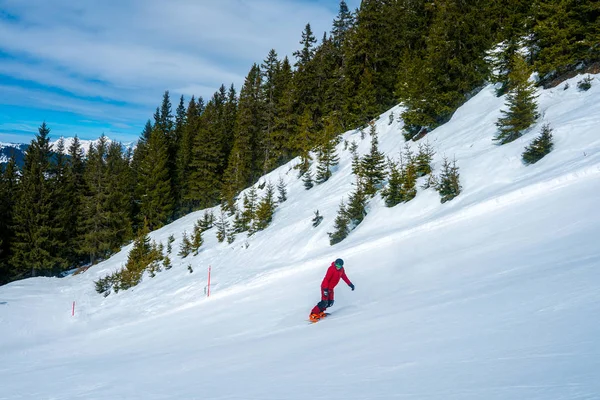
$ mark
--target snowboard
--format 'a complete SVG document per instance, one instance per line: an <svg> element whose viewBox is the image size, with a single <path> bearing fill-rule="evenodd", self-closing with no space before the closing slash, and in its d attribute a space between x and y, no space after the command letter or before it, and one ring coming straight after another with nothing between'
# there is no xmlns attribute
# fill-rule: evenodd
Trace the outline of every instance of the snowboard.
<svg viewBox="0 0 600 400"><path fill-rule="evenodd" d="M332 313L325 313L325 316L320 319L316 321L311 321L309 318L308 322L311 324L314 324L324 319L330 315Z"/></svg>

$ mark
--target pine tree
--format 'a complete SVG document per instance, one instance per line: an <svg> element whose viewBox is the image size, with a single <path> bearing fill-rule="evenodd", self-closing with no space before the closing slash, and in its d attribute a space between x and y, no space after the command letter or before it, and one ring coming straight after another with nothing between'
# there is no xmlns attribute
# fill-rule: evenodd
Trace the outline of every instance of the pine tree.
<svg viewBox="0 0 600 400"><path fill-rule="evenodd" d="M402 189L404 185L404 166L401 161L401 163L399 167L393 160L389 159L388 161L389 175L388 184L382 192L382 196L385 200L386 207L393 207L398 204L404 201L404 198Z"/></svg>
<svg viewBox="0 0 600 400"><path fill-rule="evenodd" d="M349 199L348 204L346 211L347 216L350 222L350 230L352 230L362 222L364 218L367 214L366 209L367 198L366 194L364 190L364 186L358 178L357 180L356 186Z"/></svg>
<svg viewBox="0 0 600 400"><path fill-rule="evenodd" d="M106 157L106 195L104 207L106 211L106 218L105 223L108 227L110 235L108 239L110 252L115 252L119 250L124 243L134 237L131 218L133 207L133 191L134 183L130 163L129 155L123 152L121 143L117 142L112 142L108 147Z"/></svg>
<svg viewBox="0 0 600 400"><path fill-rule="evenodd" d="M552 151L554 146L552 134L552 130L548 124L544 124L540 135L534 139L530 145L526 147L522 157L523 162L528 165L535 163L548 154Z"/></svg>
<svg viewBox="0 0 600 400"><path fill-rule="evenodd" d="M505 144L513 141L520 137L526 129L530 127L538 117L535 90L533 83L529 81L530 71L524 59L520 56L516 56L514 63L514 68L509 75L509 84L510 90L507 96L507 101L508 111L501 110L503 115L496 124L499 128L499 132L495 138L500 144Z"/></svg>
<svg viewBox="0 0 600 400"><path fill-rule="evenodd" d="M458 168L456 165L456 160L453 160L451 165L446 157L443 161L442 170L440 176L440 181L437 190L440 194L442 204L446 202L451 200L460 194L462 188L459 181L459 177Z"/></svg>
<svg viewBox="0 0 600 400"><path fill-rule="evenodd" d="M74 238L77 231L77 223L71 219L73 212L74 201L73 197L74 193L74 188L70 186L71 180L69 179L67 158L65 148L64 139L61 137L56 144L53 160L49 169L49 183L52 192L51 197L52 220L51 224L55 230L56 240L60 245L54 252L59 257L65 260L60 269L67 268L70 264L76 262L76 256L73 248L68 246L74 242Z"/></svg>
<svg viewBox="0 0 600 400"><path fill-rule="evenodd" d="M138 174L138 184L139 188L138 193L142 196L136 200L140 202L140 210L141 214L147 221L150 229L153 230L161 227L171 219L174 208L174 202L172 191L169 167L168 147L164 136L159 129L155 127L148 142L145 157L141 162Z"/></svg>
<svg viewBox="0 0 600 400"><path fill-rule="evenodd" d="M283 179L280 176L277 187L278 193L278 202L281 203L285 202L287 199L287 192L286 185Z"/></svg>
<svg viewBox="0 0 600 400"><path fill-rule="evenodd" d="M421 177L430 174L432 170L431 165L432 160L435 153L433 149L427 141L425 144L419 143L418 148L419 151L417 155L415 160L416 176Z"/></svg>
<svg viewBox="0 0 600 400"><path fill-rule="evenodd" d="M192 166L194 144L198 133L201 113L193 95L187 108L184 126L181 130L176 162L177 172L177 180L179 188L179 202L178 207L180 211L184 213L192 211L195 205L194 198L191 193L190 187L190 183L193 182L190 178ZM199 104L204 103L200 97Z"/></svg>
<svg viewBox="0 0 600 400"><path fill-rule="evenodd" d="M213 210L206 210L203 215L202 219L199 221L199 225L202 232L206 231L212 228L214 223L214 215L212 211Z"/></svg>
<svg viewBox="0 0 600 400"><path fill-rule="evenodd" d="M243 197L244 210L242 213L242 232L250 229L254 220L255 220L257 207L258 195L255 187L251 187Z"/></svg>
<svg viewBox="0 0 600 400"><path fill-rule="evenodd" d="M194 256L198 254L199 249L203 243L202 232L202 228L201 221L197 221L194 225L193 231L191 239L191 249L194 253Z"/></svg>
<svg viewBox="0 0 600 400"><path fill-rule="evenodd" d="M322 221L323 220L323 216L319 214L319 212L317 209L315 212L315 215L312 220L312 225L313 227L317 227Z"/></svg>
<svg viewBox="0 0 600 400"><path fill-rule="evenodd" d="M179 256L183 258L185 258L193 251L193 247L192 243L189 238L186 231L185 230L182 237L182 241L180 245L180 249L178 255Z"/></svg>
<svg viewBox="0 0 600 400"><path fill-rule="evenodd" d="M223 125L222 116L226 98L224 85L216 92L206 106L203 114L197 124L197 131L193 145L188 184L188 199L193 208L203 208L213 206L218 202L222 180L220 168L223 156L222 151L222 143Z"/></svg>
<svg viewBox="0 0 600 400"><path fill-rule="evenodd" d="M532 7L534 24L531 46L534 50L534 66L541 78L541 82L546 85L551 83L553 79L566 73L591 64L600 60L600 15L596 1L541 1L534 1Z"/></svg>
<svg viewBox="0 0 600 400"><path fill-rule="evenodd" d="M255 63L246 78L240 94L233 145L225 174L225 182L223 190L223 197L230 203L238 192L252 183L253 179L257 176L257 144L260 140L260 127L262 126L263 114L260 101L261 81L260 69Z"/></svg>
<svg viewBox="0 0 600 400"><path fill-rule="evenodd" d="M229 226L229 222L227 220L226 215L223 209L221 207L221 210L219 218L216 224L217 228L217 232L216 234L218 242L220 243L224 241L228 238L231 234Z"/></svg>
<svg viewBox="0 0 600 400"><path fill-rule="evenodd" d="M307 170L304 174L302 179L303 181L304 186L306 190L310 190L314 185L312 176L312 172L309 170Z"/></svg>
<svg viewBox="0 0 600 400"><path fill-rule="evenodd" d="M362 165L360 157L358 153L358 146L356 142L352 141L349 148L352 158L352 173L356 176L362 176Z"/></svg>
<svg viewBox="0 0 600 400"><path fill-rule="evenodd" d="M12 255L11 263L15 268L16 277L33 276L40 274L48 274L58 271L66 261L57 256L56 251L58 245L56 229L53 225L52 190L49 180L51 150L49 140L50 130L44 122L38 130L36 137L31 143L25 154L25 159L13 216L14 236L11 251Z"/></svg>
<svg viewBox="0 0 600 400"><path fill-rule="evenodd" d="M363 157L360 162L359 175L364 181L363 191L365 196L372 196L378 191L385 177L385 157L383 153L378 150L378 140L376 130L373 123L370 130L371 140L371 151Z"/></svg>
<svg viewBox="0 0 600 400"><path fill-rule="evenodd" d="M69 218L69 223L70 236L67 245L73 252L76 259L71 261L74 265L76 260L81 260L83 253L81 247L81 243L84 232L83 224L84 218L84 214L83 203L86 192L85 169L86 168L83 151L79 139L75 136L68 150L69 157L67 163L67 185L69 188L71 208Z"/></svg>
<svg viewBox="0 0 600 400"><path fill-rule="evenodd" d="M256 209L256 217L254 223L253 230L257 231L263 230L271 223L276 206L274 195L275 197L275 189L273 185L269 182L266 187L266 191L264 196L259 203Z"/></svg>
<svg viewBox="0 0 600 400"><path fill-rule="evenodd" d="M18 170L14 153L9 160L4 166L0 165L0 285L4 284L10 281L14 274L13 268L10 266L9 262L11 255L11 243L14 237L13 216L16 198L18 191L18 178L17 174Z"/></svg>
<svg viewBox="0 0 600 400"><path fill-rule="evenodd" d="M87 153L87 161L84 174L85 186L85 195L82 201L82 226L83 234L81 246L81 251L86 254L93 265L100 259L107 257L110 253L111 246L110 242L111 232L109 211L107 208L108 200L108 175L106 172L106 159L108 147L106 136L102 135L98 140L96 144L91 144Z"/></svg>
<svg viewBox="0 0 600 400"><path fill-rule="evenodd" d="M347 214L344 202L342 201L340 204L338 212L336 218L334 222L334 232L329 232L328 235L330 239L330 246L338 243L345 239L348 235L350 231L349 226L350 220Z"/></svg>

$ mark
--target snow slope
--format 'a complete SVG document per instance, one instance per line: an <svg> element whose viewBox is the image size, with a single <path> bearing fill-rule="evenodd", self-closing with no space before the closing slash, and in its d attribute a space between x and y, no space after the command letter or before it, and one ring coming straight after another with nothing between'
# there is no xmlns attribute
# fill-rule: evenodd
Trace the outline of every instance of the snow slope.
<svg viewBox="0 0 600 400"><path fill-rule="evenodd" d="M204 233L205 242L198 256L182 260L173 254L173 267L131 289L105 298L95 293L92 281L123 266L130 247L81 275L59 279L35 278L0 287L0 399L539 399L600 399L600 325L597 320L600 310L600 80L598 75L588 92L577 92L574 77L567 91L561 87L540 92L539 105L543 116L526 136L500 148L491 141L504 99L494 97L492 86L485 89L458 110L450 122L427 135L437 152L434 167L438 173L443 155L457 158L464 193L447 204L440 204L437 192L420 189L414 201L387 209L379 197L370 201L367 218L340 245L329 246L327 231L331 231L339 202L352 191L351 156L340 143L341 161L330 181L306 191L289 164L263 178L276 183L280 176L288 183L289 200L278 207L271 227L249 238L238 236L233 244L217 243L213 230ZM341 256L356 290L352 293L343 282L336 288L336 303L329 318L312 326L305 319L319 298L319 284L330 261ZM535 165L523 166L519 154L548 121L554 130L555 150ZM381 150L396 158L404 145L398 121L388 125L389 113L399 114L397 107L382 116L376 123ZM174 233L176 254L184 229L189 233L202 212L195 212L150 235L163 244ZM357 141L361 154L370 150L369 135L362 142L358 131L344 133L344 140ZM205 297L207 266L213 270L211 296ZM316 229L310 221L316 208L326 217ZM75 316L71 316L72 301L76 301Z"/></svg>

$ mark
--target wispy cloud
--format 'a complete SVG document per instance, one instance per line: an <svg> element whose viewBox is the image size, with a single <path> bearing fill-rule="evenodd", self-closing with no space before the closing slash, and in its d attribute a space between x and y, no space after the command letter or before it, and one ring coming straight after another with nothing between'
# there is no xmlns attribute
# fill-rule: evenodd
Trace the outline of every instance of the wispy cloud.
<svg viewBox="0 0 600 400"><path fill-rule="evenodd" d="M190 0L103 0L74 1L68 0L0 0L0 107L7 105L74 113L86 118L131 127L130 135L136 135L159 102L163 91L170 89L175 100L178 95L211 97L221 84L234 83L238 90L252 63L261 61L272 47L281 55L291 55L299 46L300 35L306 23L310 22L317 36L329 30L338 6L338 1L292 0L221 0L217 2ZM352 7L358 7L360 0L346 2Z"/></svg>

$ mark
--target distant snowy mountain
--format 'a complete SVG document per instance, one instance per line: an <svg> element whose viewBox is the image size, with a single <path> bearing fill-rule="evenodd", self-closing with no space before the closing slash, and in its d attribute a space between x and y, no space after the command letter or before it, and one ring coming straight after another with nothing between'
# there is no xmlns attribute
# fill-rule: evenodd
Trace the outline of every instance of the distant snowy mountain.
<svg viewBox="0 0 600 400"><path fill-rule="evenodd" d="M20 167L23 164L25 152L31 143L4 143L0 142L0 164L7 163L12 155L15 154L17 163ZM80 140L81 149L86 155L91 144L97 145L99 139L93 140ZM70 137L68 138L64 138L65 153L68 153L69 147L73 144L74 137ZM60 138L51 141L52 150L56 150L57 143ZM122 143L125 148L130 147L135 147L135 142ZM113 141L107 137L108 144Z"/></svg>

